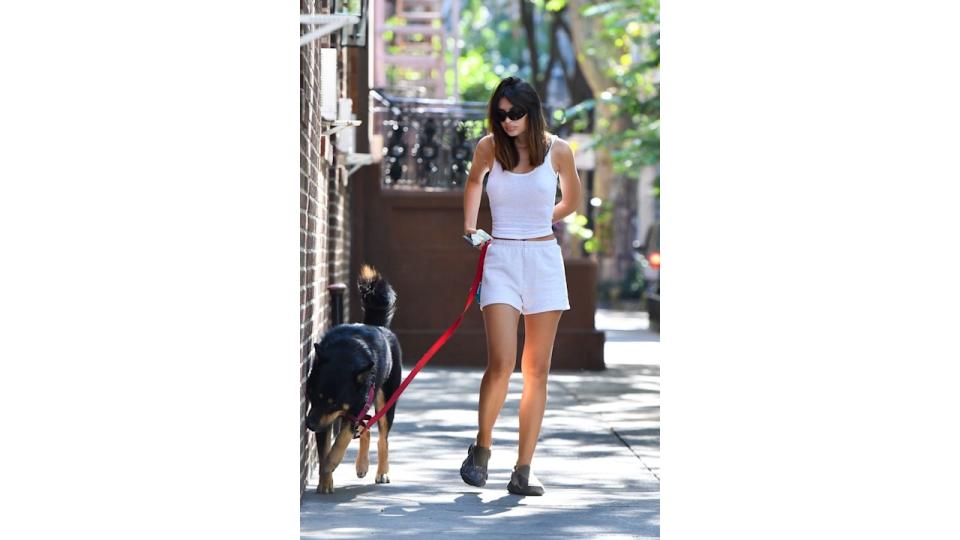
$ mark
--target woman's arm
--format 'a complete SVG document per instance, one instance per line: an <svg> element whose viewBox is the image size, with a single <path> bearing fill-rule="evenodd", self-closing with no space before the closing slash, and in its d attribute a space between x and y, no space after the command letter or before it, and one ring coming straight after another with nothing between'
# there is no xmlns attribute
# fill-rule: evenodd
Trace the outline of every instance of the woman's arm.
<svg viewBox="0 0 960 540"><path fill-rule="evenodd" d="M492 165L492 161L494 156L492 135L487 135L478 142L464 189L464 201L463 205L464 215L464 232L468 234L475 232L483 188L483 177Z"/></svg>
<svg viewBox="0 0 960 540"><path fill-rule="evenodd" d="M556 166L560 179L561 201L555 205L552 218L552 223L558 222L578 209L581 199L581 184L575 163L573 151L566 142L558 138L554 143L553 161Z"/></svg>

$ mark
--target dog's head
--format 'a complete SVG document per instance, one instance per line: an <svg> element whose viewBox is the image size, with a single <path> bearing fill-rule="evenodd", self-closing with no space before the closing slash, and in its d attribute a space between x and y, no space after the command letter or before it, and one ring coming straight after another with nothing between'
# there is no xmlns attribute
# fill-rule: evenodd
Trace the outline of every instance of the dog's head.
<svg viewBox="0 0 960 540"><path fill-rule="evenodd" d="M321 342L315 345L315 359L307 382L306 393L309 404L309 411L306 418L306 427L314 432L328 426L345 413L357 415L363 407L367 399L369 378L374 367L373 353L362 338L339 330L344 327L338 327L338 332L328 334Z"/></svg>

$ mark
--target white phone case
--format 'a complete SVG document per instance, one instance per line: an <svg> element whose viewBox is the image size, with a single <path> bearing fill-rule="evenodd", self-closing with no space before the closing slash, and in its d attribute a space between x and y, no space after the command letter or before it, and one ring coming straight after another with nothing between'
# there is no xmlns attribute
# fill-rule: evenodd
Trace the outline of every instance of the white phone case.
<svg viewBox="0 0 960 540"><path fill-rule="evenodd" d="M478 229L472 234L468 235L464 235L464 239L473 246L478 246L488 241L492 240L492 237L482 229Z"/></svg>

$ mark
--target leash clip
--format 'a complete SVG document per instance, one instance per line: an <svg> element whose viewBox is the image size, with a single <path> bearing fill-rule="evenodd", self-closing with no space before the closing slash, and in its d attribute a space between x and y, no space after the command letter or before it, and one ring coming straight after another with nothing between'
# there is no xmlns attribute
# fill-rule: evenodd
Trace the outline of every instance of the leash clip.
<svg viewBox="0 0 960 540"><path fill-rule="evenodd" d="M371 418L371 415L367 414L361 419L356 419L352 424L353 439L361 438L363 432L367 430L369 426L367 424Z"/></svg>

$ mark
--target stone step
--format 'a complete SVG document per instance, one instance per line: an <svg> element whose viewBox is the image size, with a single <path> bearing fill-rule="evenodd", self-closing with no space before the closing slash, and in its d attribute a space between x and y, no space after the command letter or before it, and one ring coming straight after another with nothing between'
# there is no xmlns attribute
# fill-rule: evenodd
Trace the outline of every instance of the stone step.
<svg viewBox="0 0 960 540"><path fill-rule="evenodd" d="M435 27L427 25L384 25L383 31L392 31L396 34L403 34L407 35L420 33L426 35L437 35L445 33L443 27Z"/></svg>
<svg viewBox="0 0 960 540"><path fill-rule="evenodd" d="M401 67L414 68L442 68L444 64L443 58L439 56L423 56L401 55L386 55L384 58L385 65L393 65Z"/></svg>
<svg viewBox="0 0 960 540"><path fill-rule="evenodd" d="M418 11L416 12L404 12L395 14L399 17L409 21L429 21L442 19L440 12L433 11L429 12L423 11Z"/></svg>
<svg viewBox="0 0 960 540"><path fill-rule="evenodd" d="M400 50L396 55L400 55L412 57L429 57L434 58L438 56L435 51L431 41L413 42L405 40L401 37L394 40L394 44L399 46Z"/></svg>
<svg viewBox="0 0 960 540"><path fill-rule="evenodd" d="M398 11L403 11L410 7L423 7L432 8L435 10L441 9L443 3L442 0L397 0L396 4Z"/></svg>

